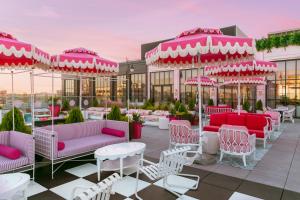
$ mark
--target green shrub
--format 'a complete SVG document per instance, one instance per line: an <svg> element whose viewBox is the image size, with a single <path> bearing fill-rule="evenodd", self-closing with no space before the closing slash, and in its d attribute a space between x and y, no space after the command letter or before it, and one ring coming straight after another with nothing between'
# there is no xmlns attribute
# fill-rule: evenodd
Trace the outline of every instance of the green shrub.
<svg viewBox="0 0 300 200"><path fill-rule="evenodd" d="M99 102L98 102L97 98L93 98L93 102L92 103L93 107L98 107L99 106Z"/></svg>
<svg viewBox="0 0 300 200"><path fill-rule="evenodd" d="M149 99L148 99L144 102L144 106L143 104L142 109L147 109L151 107L152 108L154 108L152 101Z"/></svg>
<svg viewBox="0 0 300 200"><path fill-rule="evenodd" d="M62 106L61 110L64 111L69 111L70 110L70 106L68 100L65 99L62 104Z"/></svg>
<svg viewBox="0 0 300 200"><path fill-rule="evenodd" d="M214 102L213 99L209 99L208 102L208 106L214 106Z"/></svg>
<svg viewBox="0 0 300 200"><path fill-rule="evenodd" d="M250 110L250 104L248 100L244 101L244 102L242 106L243 110L247 111L248 113Z"/></svg>
<svg viewBox="0 0 300 200"><path fill-rule="evenodd" d="M66 118L66 122L67 124L71 123L75 123L82 122L84 121L83 115L82 117L82 113L79 108L73 108L69 113L69 115L67 119Z"/></svg>
<svg viewBox="0 0 300 200"><path fill-rule="evenodd" d="M175 110L178 111L179 106L181 105L180 101L177 100L174 105Z"/></svg>
<svg viewBox="0 0 300 200"><path fill-rule="evenodd" d="M256 110L261 110L262 112L263 108L263 105L261 100L258 100L256 103Z"/></svg>
<svg viewBox="0 0 300 200"><path fill-rule="evenodd" d="M136 113L133 113L132 116L132 122L141 123L141 124L145 122L141 119L141 118L140 114Z"/></svg>
<svg viewBox="0 0 300 200"><path fill-rule="evenodd" d="M107 119L112 120L121 121L122 118L121 112L119 107L115 105L116 106L113 106L109 114L107 115Z"/></svg>
<svg viewBox="0 0 300 200"><path fill-rule="evenodd" d="M188 113L187 109L185 105L181 103L179 106L177 111L180 113Z"/></svg>
<svg viewBox="0 0 300 200"><path fill-rule="evenodd" d="M188 107L190 111L194 110L195 106L195 100L192 98L191 98L188 103Z"/></svg>
<svg viewBox="0 0 300 200"><path fill-rule="evenodd" d="M17 131L26 133L30 134L31 133L31 129L25 125L24 119L22 114L18 108L14 108L14 112L15 130ZM12 116L13 111L12 110L5 114L2 120L1 127L1 131L8 131L13 130L13 114Z"/></svg>

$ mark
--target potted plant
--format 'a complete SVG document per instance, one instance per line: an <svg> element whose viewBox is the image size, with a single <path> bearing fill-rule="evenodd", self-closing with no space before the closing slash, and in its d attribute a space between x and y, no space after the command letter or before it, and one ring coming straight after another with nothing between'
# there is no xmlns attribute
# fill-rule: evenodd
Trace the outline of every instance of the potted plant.
<svg viewBox="0 0 300 200"><path fill-rule="evenodd" d="M97 98L93 98L93 99L92 103L93 107L98 107L99 106L99 102L98 102Z"/></svg>
<svg viewBox="0 0 300 200"><path fill-rule="evenodd" d="M84 120L81 110L78 108L73 108L69 113L69 115L66 120L65 122L68 124L70 123L74 123L83 122Z"/></svg>
<svg viewBox="0 0 300 200"><path fill-rule="evenodd" d="M214 102L213 99L209 99L208 102L208 106L214 106Z"/></svg>
<svg viewBox="0 0 300 200"><path fill-rule="evenodd" d="M250 104L248 100L245 100L242 106L243 110L244 110L248 112L250 111Z"/></svg>
<svg viewBox="0 0 300 200"><path fill-rule="evenodd" d="M256 107L255 105L256 109L257 114L258 113L262 113L263 109L263 105L261 100L258 100L256 103Z"/></svg>
<svg viewBox="0 0 300 200"><path fill-rule="evenodd" d="M195 100L194 99L190 99L188 103L188 107L189 111L192 115L195 115Z"/></svg>
<svg viewBox="0 0 300 200"><path fill-rule="evenodd" d="M58 117L60 112L60 104L58 103L59 99L58 97L54 97L53 99L53 103L54 103L52 106L52 98L49 98L48 103L49 106L48 107L51 113L52 113L53 110L53 115L54 117Z"/></svg>
<svg viewBox="0 0 300 200"><path fill-rule="evenodd" d="M109 113L108 112L107 119L111 120L122 121L122 117L120 109L117 105L114 105Z"/></svg>
<svg viewBox="0 0 300 200"><path fill-rule="evenodd" d="M170 120L170 121L175 120L176 120L176 110L174 104L171 104L169 110L170 115L168 116Z"/></svg>
<svg viewBox="0 0 300 200"><path fill-rule="evenodd" d="M144 123L140 116L141 115L137 113L133 113L132 116L132 121L133 133L132 138L135 139L140 139L141 137L142 128L142 124Z"/></svg>

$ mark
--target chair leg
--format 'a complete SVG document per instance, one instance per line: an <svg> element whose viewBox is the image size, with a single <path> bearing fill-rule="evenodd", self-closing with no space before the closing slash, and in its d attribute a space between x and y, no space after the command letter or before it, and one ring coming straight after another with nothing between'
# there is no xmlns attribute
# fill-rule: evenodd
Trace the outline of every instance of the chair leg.
<svg viewBox="0 0 300 200"><path fill-rule="evenodd" d="M186 188L189 189L196 190L198 187L200 179L200 176L195 175L191 174L187 174L179 173L178 175L186 177L189 177L196 178L196 185L190 188Z"/></svg>
<svg viewBox="0 0 300 200"><path fill-rule="evenodd" d="M223 153L224 155L223 151L221 151L220 158L219 162L220 161L221 162L223 158Z"/></svg>
<svg viewBox="0 0 300 200"><path fill-rule="evenodd" d="M137 172L136 177L136 182L135 195L138 200L144 200L139 196L138 195L138 188L139 174L139 167L137 171L136 174Z"/></svg>
<svg viewBox="0 0 300 200"><path fill-rule="evenodd" d="M244 167L246 167L246 155L244 155L242 156Z"/></svg>

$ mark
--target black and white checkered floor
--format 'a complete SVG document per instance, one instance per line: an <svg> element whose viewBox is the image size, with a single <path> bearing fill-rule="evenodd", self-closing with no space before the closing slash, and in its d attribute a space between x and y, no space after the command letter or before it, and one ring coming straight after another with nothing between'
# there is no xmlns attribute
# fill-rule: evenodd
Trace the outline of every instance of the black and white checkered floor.
<svg viewBox="0 0 300 200"><path fill-rule="evenodd" d="M295 199L300 198L299 194L286 191L280 189L227 176L206 171L186 166L183 173L198 174L201 178L199 186L197 190L174 189L178 192L184 195L184 199L191 200L196 199L207 200L205 199L216 200L240 200L279 199ZM48 200L72 199L72 191L74 187L79 186L89 187L97 183L96 166L94 163L86 163L70 162L63 165L63 166L55 175L54 179L51 181L50 174L50 166L38 168L36 171L36 175L35 182L31 181L28 191L29 200L33 200L37 199ZM175 196L163 189L161 180L152 183L148 178L143 175L140 176L138 192L141 197L146 200L149 199L176 199ZM134 193L135 189L135 169L129 169L124 172L125 174L123 179L112 187L116 194L111 196L111 199L127 199L125 200L135 199ZM169 177L169 181L178 184L186 186L192 186L196 183L194 180L176 176ZM102 180L114 172L101 172L101 180Z"/></svg>

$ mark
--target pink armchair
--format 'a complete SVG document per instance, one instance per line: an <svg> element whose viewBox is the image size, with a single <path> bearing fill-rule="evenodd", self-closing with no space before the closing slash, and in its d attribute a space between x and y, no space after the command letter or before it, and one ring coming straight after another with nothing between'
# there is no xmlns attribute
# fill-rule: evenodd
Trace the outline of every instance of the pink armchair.
<svg viewBox="0 0 300 200"><path fill-rule="evenodd" d="M169 124L169 133L170 141L169 148L171 149L175 147L189 146L192 150L188 152L194 156L188 157L187 156L188 162L188 164L192 164L197 156L199 156L199 154L202 154L202 146L198 129L192 129L191 126L190 122L186 120L172 120Z"/></svg>
<svg viewBox="0 0 300 200"><path fill-rule="evenodd" d="M256 138L255 134L250 135L248 132L248 129L244 126L222 125L219 130L219 139L221 155L220 156L220 161L222 161L224 153L225 154L226 154L238 156L242 156L244 166L246 166L246 156L250 155L253 153L254 158L255 156L255 151L256 147L255 146Z"/></svg>

